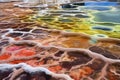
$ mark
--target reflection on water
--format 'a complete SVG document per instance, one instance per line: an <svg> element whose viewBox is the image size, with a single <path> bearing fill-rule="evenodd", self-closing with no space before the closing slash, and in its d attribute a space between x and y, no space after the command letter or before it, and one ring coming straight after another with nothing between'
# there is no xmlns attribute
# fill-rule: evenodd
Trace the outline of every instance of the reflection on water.
<svg viewBox="0 0 120 80"><path fill-rule="evenodd" d="M95 10L102 11L111 10L111 7L105 6L84 6L83 9L90 10ZM81 8L81 7L80 6L80 8Z"/></svg>

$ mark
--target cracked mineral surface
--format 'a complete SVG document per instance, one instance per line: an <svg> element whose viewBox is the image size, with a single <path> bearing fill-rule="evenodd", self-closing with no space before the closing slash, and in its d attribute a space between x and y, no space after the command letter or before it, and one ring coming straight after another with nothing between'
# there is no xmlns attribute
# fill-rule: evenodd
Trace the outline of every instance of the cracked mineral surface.
<svg viewBox="0 0 120 80"><path fill-rule="evenodd" d="M99 38L94 38L88 34L82 33L68 32L61 30L51 29L45 28L46 26L39 25L33 22L34 23L28 22L21 22L22 18L23 20L26 15L31 15L34 11L31 9L15 8L12 6L13 2L11 3L3 3L0 5L0 9L3 14L0 14L0 67L0 80L120 80L120 39L118 38L105 37Z"/></svg>

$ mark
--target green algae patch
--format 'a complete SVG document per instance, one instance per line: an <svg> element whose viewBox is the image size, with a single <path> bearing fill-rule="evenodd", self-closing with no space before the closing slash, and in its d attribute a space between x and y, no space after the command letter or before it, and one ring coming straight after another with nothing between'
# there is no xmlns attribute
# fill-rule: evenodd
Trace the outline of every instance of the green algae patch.
<svg viewBox="0 0 120 80"><path fill-rule="evenodd" d="M81 12L77 10L75 11L76 10L71 11L73 10L55 10L51 11L51 9L48 14L44 15L40 16L42 15L36 14L26 18L26 19L22 21L27 22L32 21L34 22L41 27L44 27L48 29L53 29L62 30L68 32L84 33L89 35L92 36L97 35L97 37L107 37L105 36L112 38L120 38L120 10L116 9L112 9L111 6L109 9L105 7L105 8L109 10L105 10L102 11L98 10L100 11L90 9L86 10L88 9L83 9L83 11ZM27 20L29 21L26 21Z"/></svg>

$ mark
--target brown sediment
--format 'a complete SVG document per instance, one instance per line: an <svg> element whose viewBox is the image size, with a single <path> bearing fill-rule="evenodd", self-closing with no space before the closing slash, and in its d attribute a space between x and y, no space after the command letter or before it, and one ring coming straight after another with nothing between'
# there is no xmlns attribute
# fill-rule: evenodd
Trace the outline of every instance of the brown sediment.
<svg viewBox="0 0 120 80"><path fill-rule="evenodd" d="M23 62L32 66L41 66L46 68L53 72L58 73L64 73L70 75L73 79L78 80L84 78L86 78L88 76L92 78L97 80L101 80L103 78L107 78L106 75L108 74L108 70L112 69L108 67L109 64L109 67L114 63L120 63L120 60L116 59L108 58L100 54L95 53L90 51L86 49L67 48L57 47L47 47L39 45L37 45L37 44L31 47L29 44L32 42L25 43L27 44L25 46L23 40L23 45L21 41L21 46L18 42L19 45L17 45L17 43L6 48L8 50L4 50L2 54L4 55L0 55L1 58L9 52L10 55L11 53L11 57L9 57L6 59L0 61L0 63L11 63L12 60L12 64L16 64L16 61L19 60L17 63L19 63ZM34 51L35 49L33 48L37 48L38 47L40 51ZM95 76L93 76L92 77L93 73L97 75L97 77ZM55 55L59 53L60 53L60 56L58 56ZM114 66L112 65L115 69L119 69ZM20 48L18 47L23 46ZM18 54L18 58L17 56ZM76 71L77 69L77 73ZM77 76L78 74L78 78ZM60 52L61 50L61 53Z"/></svg>
<svg viewBox="0 0 120 80"><path fill-rule="evenodd" d="M14 28L24 28L24 26L30 26L35 24L33 23L0 23L0 26L2 26L1 29Z"/></svg>
<svg viewBox="0 0 120 80"><path fill-rule="evenodd" d="M53 45L45 45L46 43L51 43L52 39L50 41L45 38L49 37L50 38L52 32L52 35L55 33L49 30L48 33L46 30L42 31L38 30L40 31L40 34L39 35L43 36L42 39L44 42L44 44L42 44L42 42L35 40L38 39L36 38L41 39L41 37L39 38L37 37L32 39L26 40L22 40L23 37L21 35L18 37L21 37L21 41L14 40L13 43L12 41L13 46L12 44L3 46L7 48L2 48L2 52L0 56L4 60L0 60L0 63L7 63L16 64L21 63L23 62L32 66L35 67L35 66L44 67L48 69L53 72L58 73L63 73L69 75L75 80L85 79L86 78L99 80L101 79L108 78L108 76L111 76L108 71L109 70L108 65L110 66L112 66L108 64L112 64L115 63L119 64L120 63L119 59L113 58L109 56L112 56L111 53L107 52L107 51L96 46L91 47L87 47L91 49L89 51L87 48L83 49L78 48L74 48L74 46L73 46L70 48L62 48L60 45L59 47L52 44ZM72 38L70 40L73 38L74 39L77 37L81 37L77 35L73 37L70 36L65 37L61 35L61 33L58 34L58 32L57 33L55 32L56 35L58 35L62 38ZM9 30L6 35L3 37L1 38L8 38L8 40L13 37L9 35ZM22 79L20 76L24 75L20 73L19 77L14 77ZM18 29L18 33L22 33L21 29ZM53 41L55 42L54 38L55 39L57 39L53 36ZM13 30L13 32L17 32L17 30ZM60 42L60 38L58 38L59 42ZM102 45L103 48L106 45ZM25 78L29 77L27 76L23 77ZM23 31L24 35L26 32ZM114 74L112 74L112 76L116 75ZM113 77L114 80L116 77ZM29 33L28 31L28 35L30 35ZM119 71L120 70L117 68L118 69L117 71ZM46 39L46 40L45 42L44 39ZM43 32L44 34L44 35L42 34ZM35 37L35 36L36 35L32 36ZM9 57L7 57L4 56L8 56ZM11 55L6 55L9 54ZM116 68L115 66L112 67L114 67ZM31 34L33 34L32 32ZM14 37L12 38L14 39ZM67 39L63 39L65 40ZM57 40L55 41L57 42ZM72 41L74 42L76 41ZM59 80L58 78L57 80ZM48 35L45 35L46 34ZM8 35L10 36L7 36ZM48 40L48 42L47 41Z"/></svg>
<svg viewBox="0 0 120 80"><path fill-rule="evenodd" d="M106 57L114 59L117 59L117 56L114 56L114 54L106 50L96 46L93 46L89 48L91 51L104 55Z"/></svg>
<svg viewBox="0 0 120 80"><path fill-rule="evenodd" d="M22 19L27 15L29 15L33 13L33 10L29 9L24 9L16 7L15 8L13 4L16 2L11 2L9 3L0 3L0 14L1 12L0 21L0 26L3 26L0 28L4 28L4 26L8 26L6 28L10 27L9 28L11 27L9 25L13 25L13 26L18 25L18 27L21 22L21 18ZM10 24L8 25L5 24Z"/></svg>
<svg viewBox="0 0 120 80"><path fill-rule="evenodd" d="M120 43L120 39L114 38L101 38L97 40L100 42L107 42L116 43Z"/></svg>
<svg viewBox="0 0 120 80"><path fill-rule="evenodd" d="M109 58L111 54L111 56L117 56L119 59L119 49L120 49L118 45L116 44L119 42L115 41L117 42L113 41L115 42L111 41L113 42L105 41L99 41L99 38L96 43L92 44L90 42L91 38L90 40L90 36L85 36L81 34L77 35L79 34L75 34L71 35L73 34L69 32L69 33L56 30L52 30L54 31L48 29L38 28L36 27L35 29L34 26L32 30L32 28L26 28L28 29L27 31L23 28L11 29L12 30L11 33L9 29L8 28L6 33L2 33L3 35L1 36L5 35L4 36L3 40L5 38L9 39L9 37L15 41L20 43L21 41L19 40L27 41L25 42L30 41L32 41L36 43L36 42L42 45L47 46L52 46L50 45L55 46L65 47L72 48L83 48L88 49L90 48L91 50L92 46L94 50L98 48L100 48L97 51L98 54L101 48L102 49L103 49L102 55L107 56L107 54ZM12 35L15 34L17 35Z"/></svg>
<svg viewBox="0 0 120 80"><path fill-rule="evenodd" d="M117 42L116 40L112 41L107 40L109 41L106 40L104 41L105 40L101 41L97 40L99 41L96 43L96 47L97 46L111 53L112 55L117 57L118 59L120 56L119 52L120 50L120 46L118 44L120 43L117 39Z"/></svg>

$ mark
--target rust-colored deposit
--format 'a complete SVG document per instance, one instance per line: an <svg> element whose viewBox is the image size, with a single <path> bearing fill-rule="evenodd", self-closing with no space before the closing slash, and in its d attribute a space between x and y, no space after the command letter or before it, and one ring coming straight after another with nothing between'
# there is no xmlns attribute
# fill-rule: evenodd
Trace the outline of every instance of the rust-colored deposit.
<svg viewBox="0 0 120 80"><path fill-rule="evenodd" d="M94 40L88 35L80 33L76 33L66 32L58 30L54 30L42 28L38 26L33 23L25 23L19 22L19 20L23 18L24 15L28 15L30 13L31 15L31 9L24 9L16 8L12 7L12 3L3 3L6 5L2 5L0 2L0 11L2 11L3 15L0 14L0 80L120 80L120 41L119 39L107 38L102 38ZM17 21L16 23L16 19L18 19L18 23ZM7 6L4 8L2 7Z"/></svg>

